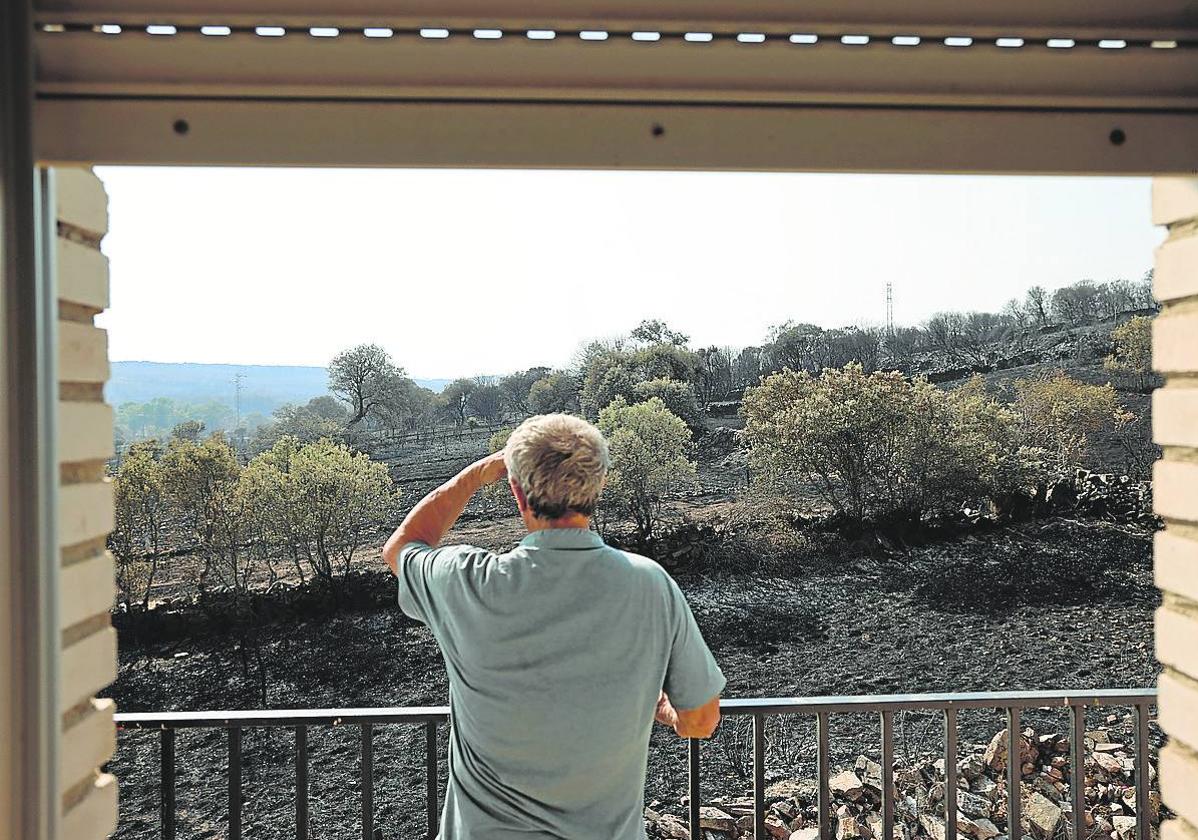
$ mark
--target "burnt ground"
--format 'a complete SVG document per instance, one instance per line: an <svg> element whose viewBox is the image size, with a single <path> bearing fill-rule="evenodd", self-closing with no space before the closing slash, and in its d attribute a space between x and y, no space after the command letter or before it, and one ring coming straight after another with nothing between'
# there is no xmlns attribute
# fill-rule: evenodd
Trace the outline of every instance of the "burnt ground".
<svg viewBox="0 0 1198 840"><path fill-rule="evenodd" d="M729 679L727 697L1062 688L1090 689L1151 685L1158 669L1152 654L1152 612L1158 600L1151 578L1151 535L1148 530L1091 519L1054 518L898 549L873 541L811 547L751 572L678 576L706 636ZM446 703L446 681L439 653L428 631L389 606L272 623L263 632L271 708L424 705ZM211 631L166 642L143 642L123 633L120 675L110 692L124 712L258 707L254 669L246 676L232 636ZM375 816L383 838L422 837L424 824L423 735L417 728L379 727L375 737ZM359 837L358 729L338 726L310 732L312 837ZM245 837L294 837L293 734L247 730L244 745ZM179 837L224 837L227 781L223 731L181 731L177 741ZM112 768L121 779L122 824L116 836L125 839L158 836L158 734L122 730ZM705 798L741 793L747 786L749 740L744 722L726 718L713 742L704 746ZM769 777L813 775L815 730L810 721L773 719L767 728ZM686 745L661 727L655 727L645 799L663 801L675 811L686 784ZM844 764L860 753L879 755L877 721L869 716L833 716L834 762ZM911 714L898 719L898 755L939 749L939 718ZM463 523L458 533L497 547L510 543L518 532L514 522L477 519ZM977 711L961 715L961 749L988 738L1003 725L997 713ZM1042 729L1066 726L1057 712L1027 714L1025 718ZM446 738L441 732L442 773Z"/></svg>

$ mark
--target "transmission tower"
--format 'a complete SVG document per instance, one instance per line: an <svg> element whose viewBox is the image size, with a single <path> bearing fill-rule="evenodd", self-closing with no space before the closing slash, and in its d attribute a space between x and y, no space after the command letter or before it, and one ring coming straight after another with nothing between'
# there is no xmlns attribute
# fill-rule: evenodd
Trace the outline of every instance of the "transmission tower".
<svg viewBox="0 0 1198 840"><path fill-rule="evenodd" d="M893 336L895 328L894 325L893 300L893 290L891 281L886 283L886 332L888 336Z"/></svg>
<svg viewBox="0 0 1198 840"><path fill-rule="evenodd" d="M243 373L239 372L234 375L233 382L235 389L235 403L236 419L235 430L240 428L241 414L241 404L242 384L245 378Z"/></svg>

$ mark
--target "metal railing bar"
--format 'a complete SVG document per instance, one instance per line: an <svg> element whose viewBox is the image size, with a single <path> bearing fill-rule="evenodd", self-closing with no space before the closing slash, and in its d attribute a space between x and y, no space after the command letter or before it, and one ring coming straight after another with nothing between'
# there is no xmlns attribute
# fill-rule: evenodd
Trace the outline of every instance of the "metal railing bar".
<svg viewBox="0 0 1198 840"><path fill-rule="evenodd" d="M744 714L783 714L792 713L815 714L822 712L872 712L910 710L931 710L949 708L1046 708L1056 706L1132 705L1143 702L1155 702L1155 689L1128 689L1082 692L1070 690L875 695L772 698L733 698L722 700L720 705L721 713L729 715Z"/></svg>
<svg viewBox="0 0 1198 840"><path fill-rule="evenodd" d="M1150 738L1148 707L1144 702L1136 705L1135 784L1136 797L1135 804L1137 823L1137 840L1151 840L1151 804L1149 774Z"/></svg>
<svg viewBox="0 0 1198 840"><path fill-rule="evenodd" d="M1068 690L1004 692L799 697L781 698L737 698L721 700L720 709L723 715L788 714L818 714L828 712L867 712L985 708L1045 708L1063 706L1137 705L1156 702L1156 690L1126 688L1082 693ZM446 722L449 718L449 706L333 709L269 710L234 710L182 712L119 713L114 717L117 724L126 728L220 728L262 726L280 726Z"/></svg>
<svg viewBox="0 0 1198 840"><path fill-rule="evenodd" d="M1087 836L1086 827L1086 815L1087 811L1084 787L1085 773L1084 761L1086 752L1084 741L1085 733L1085 709L1081 706L1074 706L1072 710L1071 764L1070 797L1072 806L1074 827L1073 840L1082 840Z"/></svg>
<svg viewBox="0 0 1198 840"><path fill-rule="evenodd" d="M1022 791L1021 787L1022 771L1021 752L1020 747L1022 740L1020 708L1012 707L1007 710L1007 769L1008 837L1022 837L1021 816L1021 803Z"/></svg>
<svg viewBox="0 0 1198 840"><path fill-rule="evenodd" d="M306 726L296 726L295 731L296 815L296 840L308 840L309 834L309 773L308 750L308 731Z"/></svg>
<svg viewBox="0 0 1198 840"><path fill-rule="evenodd" d="M373 724L364 722L361 726L361 800L362 822L362 840L372 840L373 832Z"/></svg>
<svg viewBox="0 0 1198 840"><path fill-rule="evenodd" d="M700 773L700 762L698 762L698 738L689 738L686 742L686 812L692 838L701 838L702 834L698 820L698 811L702 798L698 788L698 773Z"/></svg>
<svg viewBox="0 0 1198 840"><path fill-rule="evenodd" d="M881 714L881 731L882 751L881 755L882 815L882 837L886 840L892 840L894 833L894 825L895 809L893 771L894 763L893 748L894 712L884 710Z"/></svg>
<svg viewBox="0 0 1198 840"><path fill-rule="evenodd" d="M754 838L767 838L765 823L765 760L766 756L765 735L765 716L758 714L752 717L753 729L753 810Z"/></svg>
<svg viewBox="0 0 1198 840"><path fill-rule="evenodd" d="M944 730L945 794L945 811L946 817L945 840L957 840L957 729L956 708L945 708Z"/></svg>
<svg viewBox="0 0 1198 840"><path fill-rule="evenodd" d="M700 805L701 801L700 786L700 739L692 738L688 740L688 804L690 837L697 838L702 837L700 823Z"/></svg>
<svg viewBox="0 0 1198 840"><path fill-rule="evenodd" d="M228 730L228 781L229 821L228 834L229 840L241 840L242 832L242 729L235 727Z"/></svg>
<svg viewBox="0 0 1198 840"><path fill-rule="evenodd" d="M282 726L286 727L323 725L330 726L369 723L422 723L430 721L440 722L449 720L449 706L431 707L400 707L333 709L271 710L234 710L182 712L123 713L113 716L117 725L126 728L202 728L263 727Z"/></svg>
<svg viewBox="0 0 1198 840"><path fill-rule="evenodd" d="M831 840L832 836L830 823L831 811L831 799L829 781L829 712L818 712L817 721L817 773L819 781L818 803L819 837L823 840Z"/></svg>
<svg viewBox="0 0 1198 840"><path fill-rule="evenodd" d="M163 729L161 733L160 768L160 804L162 835L163 840L176 840L176 795L175 772L175 731L171 729Z"/></svg>
<svg viewBox="0 0 1198 840"><path fill-rule="evenodd" d="M439 827L438 784L437 723L430 721L425 724L426 776L426 788L428 840L432 840L436 837Z"/></svg>

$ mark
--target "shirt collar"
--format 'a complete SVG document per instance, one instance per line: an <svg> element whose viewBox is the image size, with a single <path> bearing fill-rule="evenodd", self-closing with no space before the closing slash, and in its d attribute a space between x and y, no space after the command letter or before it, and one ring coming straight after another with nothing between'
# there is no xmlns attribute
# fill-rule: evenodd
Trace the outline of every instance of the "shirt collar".
<svg viewBox="0 0 1198 840"><path fill-rule="evenodd" d="M552 528L531 532L521 540L521 545L553 549L590 549L605 546L602 538L592 530L580 528Z"/></svg>

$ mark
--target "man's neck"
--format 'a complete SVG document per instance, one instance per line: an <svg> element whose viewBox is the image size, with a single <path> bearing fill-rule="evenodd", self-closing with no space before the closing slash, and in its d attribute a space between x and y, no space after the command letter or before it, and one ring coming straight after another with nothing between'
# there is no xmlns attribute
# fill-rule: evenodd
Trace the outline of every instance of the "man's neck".
<svg viewBox="0 0 1198 840"><path fill-rule="evenodd" d="M575 512L556 519L546 519L530 517L525 522L527 529L530 533L543 530L556 529L590 529L590 517Z"/></svg>

